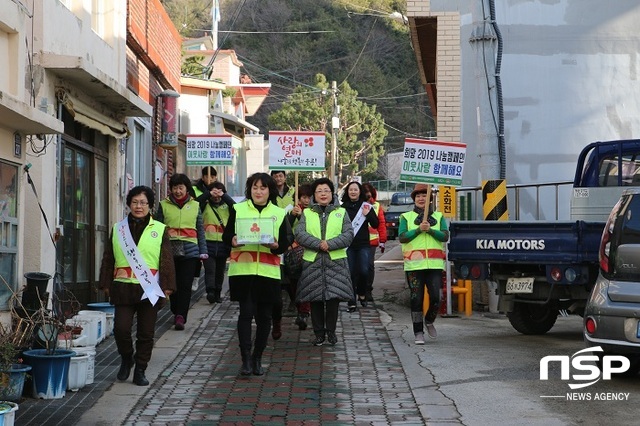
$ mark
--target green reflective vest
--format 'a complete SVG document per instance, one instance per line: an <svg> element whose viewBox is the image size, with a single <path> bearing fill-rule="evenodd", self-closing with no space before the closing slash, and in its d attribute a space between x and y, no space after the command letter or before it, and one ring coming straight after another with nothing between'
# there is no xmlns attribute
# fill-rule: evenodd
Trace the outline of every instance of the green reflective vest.
<svg viewBox="0 0 640 426"><path fill-rule="evenodd" d="M245 244L243 246L232 248L229 261L229 276L248 275L257 275L279 280L281 279L280 266L280 255L272 254L270 249L260 244ZM234 204L233 207L236 212L236 227L239 220L247 219L251 220L264 219L270 219L273 221L274 231L276 238L286 215L284 210L270 202L260 211L256 209L251 200L247 200L240 203Z"/></svg>
<svg viewBox="0 0 640 426"><path fill-rule="evenodd" d="M445 265L445 256L444 243L436 239L428 233L423 232L419 234L410 242L401 244L404 262L404 271L411 271L429 269L444 269ZM420 227L414 223L419 214L413 211L409 211L401 215L407 222L407 228L409 232ZM430 228L436 230L440 230L443 217L442 212L435 212L431 215L438 222Z"/></svg>
<svg viewBox="0 0 640 426"><path fill-rule="evenodd" d="M290 205L294 207L295 189L296 188L290 187L286 193L281 197L278 195L276 198L277 205L281 208L285 208Z"/></svg>
<svg viewBox="0 0 640 426"><path fill-rule="evenodd" d="M324 240L327 241L338 236L342 233L342 227L346 213L345 208L339 207L329 213L327 220L326 229ZM310 207L302 211L304 213L306 225L306 232L318 238L322 239L320 216L317 212L314 212ZM341 248L329 251L329 255L332 260L347 258L347 248ZM312 263L317 256L318 251L305 247L303 259Z"/></svg>
<svg viewBox="0 0 640 426"><path fill-rule="evenodd" d="M199 210L199 204L191 198L181 209L167 198L159 203L163 206L164 222L169 228L169 235L172 240L180 240L198 244L196 227Z"/></svg>
<svg viewBox="0 0 640 426"><path fill-rule="evenodd" d="M144 230L137 245L138 250L151 272L155 275L159 267L162 239L166 226L162 223L151 218L148 224ZM118 224L115 224L113 228L112 244L115 262L114 273L114 280L127 283L139 284L139 280L135 276L131 267L122 251L118 237L116 228Z"/></svg>

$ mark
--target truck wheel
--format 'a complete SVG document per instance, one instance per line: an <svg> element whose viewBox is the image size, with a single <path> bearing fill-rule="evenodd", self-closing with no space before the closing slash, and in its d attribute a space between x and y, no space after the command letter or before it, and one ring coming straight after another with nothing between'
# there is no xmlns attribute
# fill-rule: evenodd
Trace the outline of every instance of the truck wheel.
<svg viewBox="0 0 640 426"><path fill-rule="evenodd" d="M508 312L507 316L513 328L520 333L527 335L539 335L544 334L552 328L556 321L558 316L558 308L552 305L543 305L523 303L515 303L512 312Z"/></svg>

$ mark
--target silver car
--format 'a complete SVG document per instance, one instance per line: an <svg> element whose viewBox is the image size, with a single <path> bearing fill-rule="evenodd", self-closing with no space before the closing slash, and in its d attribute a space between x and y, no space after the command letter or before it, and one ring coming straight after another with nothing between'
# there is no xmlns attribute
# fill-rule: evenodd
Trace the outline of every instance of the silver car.
<svg viewBox="0 0 640 426"><path fill-rule="evenodd" d="M627 189L612 210L603 232L599 254L600 272L585 309L583 334L587 347L601 346L603 350L603 355L625 355L629 360L631 365L626 374L635 376L640 368L640 188Z"/></svg>

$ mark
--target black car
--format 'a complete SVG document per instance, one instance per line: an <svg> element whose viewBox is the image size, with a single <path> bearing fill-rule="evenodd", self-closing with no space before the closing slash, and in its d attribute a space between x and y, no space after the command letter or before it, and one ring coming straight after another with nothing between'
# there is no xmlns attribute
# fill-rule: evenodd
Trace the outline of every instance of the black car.
<svg viewBox="0 0 640 426"><path fill-rule="evenodd" d="M385 219L387 231L387 239L396 239L398 235L399 218L401 214L411 210L414 203L409 191L402 193L394 193L392 196L391 202L389 206L385 211Z"/></svg>

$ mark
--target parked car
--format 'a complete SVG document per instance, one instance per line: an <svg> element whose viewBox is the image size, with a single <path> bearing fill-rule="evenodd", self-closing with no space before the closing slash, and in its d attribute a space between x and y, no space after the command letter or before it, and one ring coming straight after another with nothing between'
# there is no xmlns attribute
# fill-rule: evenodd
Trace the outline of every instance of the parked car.
<svg viewBox="0 0 640 426"><path fill-rule="evenodd" d="M385 211L385 219L387 230L387 239L396 239L398 235L399 218L401 214L410 210L411 210L414 203L410 192L403 192L401 193L394 193L392 196L390 205Z"/></svg>
<svg viewBox="0 0 640 426"><path fill-rule="evenodd" d="M622 355L628 357L631 366L625 375L636 375L640 368L640 199L640 188L626 189L613 209L603 231L599 253L599 275L591 293L585 309L583 334L585 342L588 347L600 346L603 350L602 355Z"/></svg>

